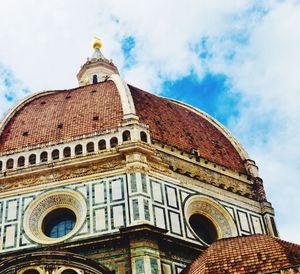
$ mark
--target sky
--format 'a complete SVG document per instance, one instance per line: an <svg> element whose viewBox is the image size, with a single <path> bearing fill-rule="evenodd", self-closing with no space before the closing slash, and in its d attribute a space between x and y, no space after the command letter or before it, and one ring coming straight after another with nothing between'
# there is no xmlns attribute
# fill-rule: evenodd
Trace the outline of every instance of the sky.
<svg viewBox="0 0 300 274"><path fill-rule="evenodd" d="M252 159L256 161L263 179L268 199L275 209L277 224L281 238L300 244L300 146L300 1L294 0L205 0L148 0L54 0L50 1L42 0L0 0L0 118L4 116L12 106L21 99L38 91L69 88L77 86L76 76L81 66L92 53L91 45L93 37L100 36L103 42L102 52L107 58L111 58L118 67L122 77L129 83L154 93L186 102L205 111L225 125L242 144Z"/></svg>

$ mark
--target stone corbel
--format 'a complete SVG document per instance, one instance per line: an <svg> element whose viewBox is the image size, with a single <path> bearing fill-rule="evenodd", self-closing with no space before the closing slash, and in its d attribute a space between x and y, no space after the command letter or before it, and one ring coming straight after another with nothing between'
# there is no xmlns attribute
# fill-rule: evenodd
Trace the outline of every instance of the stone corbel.
<svg viewBox="0 0 300 274"><path fill-rule="evenodd" d="M125 155L126 165L126 169L128 173L137 172L147 172L153 168L157 171L161 171L165 173L168 169L168 165L164 163L161 158L156 155L156 149L147 144L137 142L135 143L130 143L123 145L119 146L118 150L120 154Z"/></svg>
<svg viewBox="0 0 300 274"><path fill-rule="evenodd" d="M249 175L255 178L259 177L259 172L257 171L259 171L258 167L255 162L255 161L250 159L246 159L244 162L247 172L248 170Z"/></svg>
<svg viewBox="0 0 300 274"><path fill-rule="evenodd" d="M267 202L265 191L263 185L263 180L261 178L257 177L254 180L254 185L256 192L257 199L260 203L265 202Z"/></svg>

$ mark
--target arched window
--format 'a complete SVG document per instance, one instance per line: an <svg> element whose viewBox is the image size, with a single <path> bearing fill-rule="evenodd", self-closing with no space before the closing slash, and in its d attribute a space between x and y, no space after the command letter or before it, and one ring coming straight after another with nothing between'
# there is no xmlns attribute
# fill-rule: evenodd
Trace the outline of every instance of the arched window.
<svg viewBox="0 0 300 274"><path fill-rule="evenodd" d="M90 142L88 143L86 148L88 153L94 152L95 151L94 147L94 143L92 142Z"/></svg>
<svg viewBox="0 0 300 274"><path fill-rule="evenodd" d="M190 219L189 217L189 222L191 226L194 231L199 237L200 238L208 244L212 244L213 242L217 240L218 237L216 228L212 221L203 215L201 214L196 214L198 213L191 215Z"/></svg>
<svg viewBox="0 0 300 274"><path fill-rule="evenodd" d="M56 160L59 159L59 151L60 150L56 149L52 151L52 160Z"/></svg>
<svg viewBox="0 0 300 274"><path fill-rule="evenodd" d="M14 165L14 160L12 159L8 159L6 165L6 169L13 169Z"/></svg>
<svg viewBox="0 0 300 274"><path fill-rule="evenodd" d="M114 137L110 139L110 147L113 148L117 146L118 144L118 139L115 137Z"/></svg>
<svg viewBox="0 0 300 274"><path fill-rule="evenodd" d="M61 273L64 274L78 274L75 270L71 269L66 269L68 270L65 270Z"/></svg>
<svg viewBox="0 0 300 274"><path fill-rule="evenodd" d="M131 138L130 131L127 130L123 132L122 136L123 142L131 140Z"/></svg>
<svg viewBox="0 0 300 274"><path fill-rule="evenodd" d="M79 145L76 145L75 150L75 155L81 155L83 153L83 149L81 144L77 144Z"/></svg>
<svg viewBox="0 0 300 274"><path fill-rule="evenodd" d="M63 154L64 158L67 158L71 156L71 148L69 147L65 147L63 151Z"/></svg>
<svg viewBox="0 0 300 274"><path fill-rule="evenodd" d="M29 164L32 165L36 164L36 155L35 154L31 154L29 157Z"/></svg>
<svg viewBox="0 0 300 274"><path fill-rule="evenodd" d="M146 142L148 141L147 138L148 140L147 135L144 131L141 131L140 133L140 137L141 141Z"/></svg>
<svg viewBox="0 0 300 274"><path fill-rule="evenodd" d="M59 208L52 211L47 215L43 221L42 226L43 232L44 230L45 235L51 238L59 238L64 236L71 232L75 225L76 221L76 217L75 213L71 210L67 208Z"/></svg>
<svg viewBox="0 0 300 274"><path fill-rule="evenodd" d="M97 75L93 75L93 84L99 83L98 82L98 80Z"/></svg>
<svg viewBox="0 0 300 274"><path fill-rule="evenodd" d="M21 156L18 158L17 166L19 167L23 167L25 164L25 157Z"/></svg>
<svg viewBox="0 0 300 274"><path fill-rule="evenodd" d="M102 150L106 149L106 141L103 139L99 141L98 144L98 149L100 150Z"/></svg>
<svg viewBox="0 0 300 274"><path fill-rule="evenodd" d="M41 153L40 156L40 162L47 162L48 160L48 153L45 151Z"/></svg>
<svg viewBox="0 0 300 274"><path fill-rule="evenodd" d="M34 269L29 269L25 271L24 270L23 274L40 274L39 271L38 271Z"/></svg>
<svg viewBox="0 0 300 274"><path fill-rule="evenodd" d="M3 167L3 163L4 162L0 161L0 171L2 171Z"/></svg>

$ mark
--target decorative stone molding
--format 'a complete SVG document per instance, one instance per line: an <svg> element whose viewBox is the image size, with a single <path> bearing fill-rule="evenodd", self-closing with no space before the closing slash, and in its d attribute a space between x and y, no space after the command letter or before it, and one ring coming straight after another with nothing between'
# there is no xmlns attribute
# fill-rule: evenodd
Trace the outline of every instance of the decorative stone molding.
<svg viewBox="0 0 300 274"><path fill-rule="evenodd" d="M28 266L30 267L26 267L19 271L18 274L23 274L27 271L31 270L32 272L32 270L36 271L40 274L44 274L44 269L43 267L35 266L36 267Z"/></svg>
<svg viewBox="0 0 300 274"><path fill-rule="evenodd" d="M23 254L19 254L19 256L10 257L2 261L0 265L0 274L23 274L27 270L37 270L41 274L61 274L65 270L73 270L79 274L108 274L112 273L106 266L100 265L97 261L93 260L81 255L68 252L55 250L56 251L46 251L32 252Z"/></svg>
<svg viewBox="0 0 300 274"><path fill-rule="evenodd" d="M230 214L226 210L225 208L213 200L207 197L200 195L196 195L191 197L185 202L184 212L186 221L192 232L193 230L189 224L189 218L194 214L200 214L204 216L210 220L214 225L217 231L218 239L224 238L233 237L238 235L236 226Z"/></svg>
<svg viewBox="0 0 300 274"><path fill-rule="evenodd" d="M57 189L49 192L45 192L30 204L26 211L24 215L24 228L25 232L29 238L38 243L43 244L51 244L55 243L62 242L72 237L80 229L84 222L86 217L87 211L87 206L84 198L78 193L72 190L66 189ZM46 216L52 211L60 208L69 209L75 214L76 218L76 222L74 227L71 232L66 235L62 237L56 238L51 238L46 235L43 230L43 222Z"/></svg>
<svg viewBox="0 0 300 274"><path fill-rule="evenodd" d="M101 157L91 155L90 158L83 159L83 156L78 160L73 159L70 164L58 163L46 166L34 172L30 172L23 174L21 173L14 176L6 177L0 177L0 192L1 194L7 191L11 191L22 188L26 188L36 186L44 185L52 183L56 183L65 180L70 180L86 176L95 175L100 173L109 172L125 167L125 161L121 159L119 154L114 151L105 152Z"/></svg>
<svg viewBox="0 0 300 274"><path fill-rule="evenodd" d="M30 169L36 169L43 168L47 165L56 163L76 160L81 157L85 157L94 156L98 154L103 154L103 152L110 150L115 150L115 148L111 146L111 140L115 138L117 139L117 146L128 144L132 142L138 142L146 144L150 143L150 135L147 128L136 121L136 124L124 125L118 129L97 133L87 136L83 136L75 140L71 140L56 144L49 144L18 152L14 152L2 155L0 154L0 178L3 176L9 176L16 173L26 172ZM59 151L57 160L52 158L52 153L57 150ZM13 161L13 165L11 169L7 169L7 163L9 160ZM128 132L130 137L129 140L124 140L123 133ZM76 146L81 146L82 150L80 154L76 153ZM18 165L19 159L24 157L24 161L23 165ZM34 155L35 159L35 162L31 164L29 158ZM65 149L69 149L70 153L67 157L64 154ZM141 133L145 134L147 140L143 141L141 137ZM88 144L92 144L93 148L92 151L88 151ZM105 146L100 148L100 142L104 142ZM42 160L42 154L46 154L46 159Z"/></svg>
<svg viewBox="0 0 300 274"><path fill-rule="evenodd" d="M251 176L255 178L258 177L259 177L258 168L254 160L248 159L246 159L245 162L245 166L248 172Z"/></svg>
<svg viewBox="0 0 300 274"><path fill-rule="evenodd" d="M253 187L253 182L244 180L241 175L241 179L237 179L233 177L231 173L226 174L226 172L220 173L202 166L201 163L196 162L192 163L187 163L187 161L181 158L165 153L159 153L159 155L162 159L162 161L170 167L170 169L177 173L184 175L188 177L194 178L210 185L212 185L246 197L252 199L256 199L255 194Z"/></svg>
<svg viewBox="0 0 300 274"><path fill-rule="evenodd" d="M261 178L257 177L256 177L254 181L254 186L256 190L257 198L258 201L261 202L266 202L267 200L265 192L263 185L263 180Z"/></svg>

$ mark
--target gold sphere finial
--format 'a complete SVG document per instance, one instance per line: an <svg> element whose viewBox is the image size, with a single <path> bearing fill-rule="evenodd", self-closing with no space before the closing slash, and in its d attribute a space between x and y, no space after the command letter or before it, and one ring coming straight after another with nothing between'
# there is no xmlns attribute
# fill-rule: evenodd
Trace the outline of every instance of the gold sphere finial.
<svg viewBox="0 0 300 274"><path fill-rule="evenodd" d="M102 43L100 39L101 38L96 37L94 38L93 47L95 49L100 49L102 47Z"/></svg>

